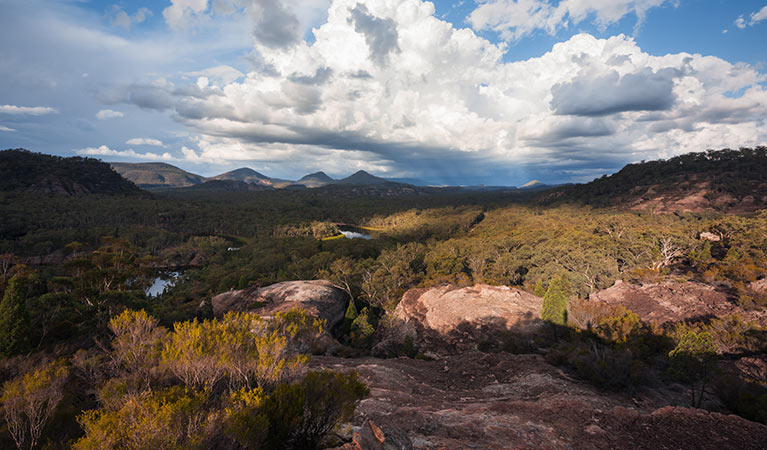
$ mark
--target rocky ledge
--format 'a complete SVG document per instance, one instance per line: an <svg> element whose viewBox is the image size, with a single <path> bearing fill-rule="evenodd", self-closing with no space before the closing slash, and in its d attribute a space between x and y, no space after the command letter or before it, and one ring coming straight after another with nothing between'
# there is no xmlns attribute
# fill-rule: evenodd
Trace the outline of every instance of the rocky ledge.
<svg viewBox="0 0 767 450"><path fill-rule="evenodd" d="M767 438L767 426L734 416L675 406L686 402L685 390L636 392L632 395L602 392L584 383L572 379L537 355L488 354L469 352L432 361L397 358L393 359L316 357L310 362L313 367L345 371L356 370L368 385L372 394L358 406L353 423L357 427L354 441L344 448L360 448L372 430L380 442L368 448L404 449L412 447L418 449L692 449L763 449ZM401 437L403 432L408 436L409 442Z"/></svg>

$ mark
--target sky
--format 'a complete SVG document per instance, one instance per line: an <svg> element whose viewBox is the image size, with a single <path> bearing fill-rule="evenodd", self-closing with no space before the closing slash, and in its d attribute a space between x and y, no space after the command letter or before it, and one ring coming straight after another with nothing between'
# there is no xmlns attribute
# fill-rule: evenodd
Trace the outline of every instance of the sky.
<svg viewBox="0 0 767 450"><path fill-rule="evenodd" d="M293 179L320 170L338 178L360 170L391 178L413 178L436 184L471 185L520 185L534 178L549 183L584 182L620 169L624 164L710 149L767 145L767 0L463 0L459 1L377 0L0 0L0 148L20 148L63 156L89 156L108 161L163 161L206 177L244 166L276 178Z"/></svg>

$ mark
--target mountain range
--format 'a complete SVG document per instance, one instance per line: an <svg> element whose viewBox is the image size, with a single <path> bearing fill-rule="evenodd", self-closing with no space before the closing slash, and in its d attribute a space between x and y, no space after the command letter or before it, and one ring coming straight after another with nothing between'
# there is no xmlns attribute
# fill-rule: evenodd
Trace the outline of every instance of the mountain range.
<svg viewBox="0 0 767 450"><path fill-rule="evenodd" d="M406 184L372 175L362 170L342 179L334 179L321 171L309 174L295 181L270 177L254 170L249 168L241 168L211 177L206 177L188 172L169 164L163 163L110 163L114 170L128 180L145 189L160 189L196 187L200 189L210 188L214 190L254 190L241 184L222 184L223 181L243 183L254 186L277 188L316 188L331 185L385 185Z"/></svg>

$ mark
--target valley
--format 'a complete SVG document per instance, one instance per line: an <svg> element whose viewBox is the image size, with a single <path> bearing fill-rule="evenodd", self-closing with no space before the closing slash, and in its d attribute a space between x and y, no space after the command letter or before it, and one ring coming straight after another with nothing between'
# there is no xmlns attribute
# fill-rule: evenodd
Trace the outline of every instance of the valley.
<svg viewBox="0 0 767 450"><path fill-rule="evenodd" d="M66 159L16 150L1 152L0 233L0 376L3 408L21 408L38 395L55 400L36 439L46 448L419 448L664 448L759 449L767 440L767 349L767 148L713 151L631 165L616 174L581 185L493 189L415 186L378 179L362 172L334 182L322 172L305 176L301 189L254 171L235 171L209 180L165 165L112 165L85 158ZM12 449L18 436L7 419L0 428L0 447ZM158 280L171 272L184 274L160 290Z"/></svg>

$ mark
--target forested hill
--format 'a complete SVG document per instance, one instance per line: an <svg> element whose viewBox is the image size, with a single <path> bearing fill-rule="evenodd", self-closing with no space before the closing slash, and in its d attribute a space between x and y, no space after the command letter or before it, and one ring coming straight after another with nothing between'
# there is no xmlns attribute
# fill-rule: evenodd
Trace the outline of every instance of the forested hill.
<svg viewBox="0 0 767 450"><path fill-rule="evenodd" d="M66 158L31 152L23 149L0 150L0 191L15 191L70 195L94 194L127 195L141 194L143 191L134 184L126 180L112 169L109 165L93 158L72 157Z"/></svg>
<svg viewBox="0 0 767 450"><path fill-rule="evenodd" d="M670 159L630 164L613 175L602 177L586 184L563 187L543 194L539 198L540 203L549 204L564 202L588 204L597 207L620 207L651 210L658 212L713 210L731 212L747 212L767 207L767 147L761 146L755 148L727 149L684 154Z"/></svg>

